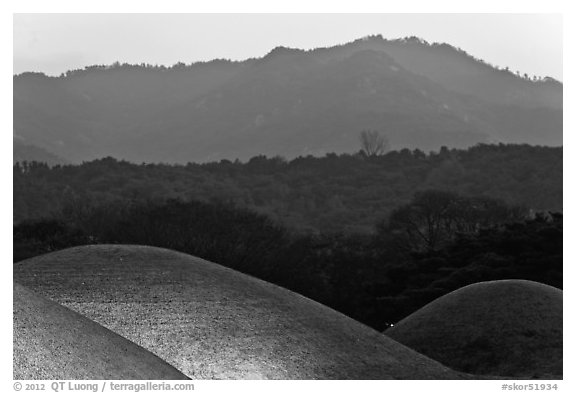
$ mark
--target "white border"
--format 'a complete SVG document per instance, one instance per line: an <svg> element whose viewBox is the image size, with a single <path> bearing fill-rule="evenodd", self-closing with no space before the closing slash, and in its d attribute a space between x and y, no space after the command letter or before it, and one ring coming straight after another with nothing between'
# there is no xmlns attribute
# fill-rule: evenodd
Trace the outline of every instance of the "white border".
<svg viewBox="0 0 576 393"><path fill-rule="evenodd" d="M12 248L12 174L11 170L12 144L11 138L12 116L12 13L17 12L225 12L255 13L274 12L320 13L325 12L348 13L372 12L393 13L409 12L428 13L484 12L495 13L564 13L564 61L566 70L575 70L573 40L567 37L576 37L574 14L566 1L505 1L485 0L473 5L466 5L467 2L438 0L434 1L414 0L407 2L363 1L316 1L296 0L289 2L244 1L222 0L209 2L173 1L127 1L101 0L97 2L81 2L77 0L60 0L56 1L28 0L3 3L0 24L4 58L2 64L2 115L3 119L1 153L2 161L0 178L6 190L2 194L2 220L1 233L3 256L1 293L2 337L4 346L1 359L2 384L8 391L12 391L12 346L9 342L12 332L11 326ZM374 381L354 382L338 381L273 383L269 382L206 381L198 382L197 390L267 392L272 388L280 391L299 390L311 391L321 389L340 391L355 389L382 392L383 388L397 391L416 389L421 392L429 389L450 392L483 392L501 391L501 381L450 381ZM564 181L564 215L568 222L564 249L566 262L564 272L565 284L573 281L574 251L571 240L574 231L571 227L573 217L571 201L576 199L572 182ZM572 334L565 334L565 366L564 381L559 382L562 391L574 391L574 376L570 372L574 367ZM573 112L569 109L565 114L565 144L568 148L564 165L566 172L570 174L575 169L572 148L573 144L574 120ZM564 332L575 333L573 310L574 300L570 285L565 285L566 298ZM571 108L574 102L572 73L564 73L565 107Z"/></svg>

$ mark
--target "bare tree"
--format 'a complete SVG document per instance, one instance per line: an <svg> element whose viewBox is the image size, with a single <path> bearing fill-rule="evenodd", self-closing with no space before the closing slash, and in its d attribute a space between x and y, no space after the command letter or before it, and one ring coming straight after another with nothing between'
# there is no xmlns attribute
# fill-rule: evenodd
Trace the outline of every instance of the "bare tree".
<svg viewBox="0 0 576 393"><path fill-rule="evenodd" d="M361 148L364 153L369 157L382 155L388 151L390 147L390 145L387 137L379 132L375 130L363 130L360 135Z"/></svg>

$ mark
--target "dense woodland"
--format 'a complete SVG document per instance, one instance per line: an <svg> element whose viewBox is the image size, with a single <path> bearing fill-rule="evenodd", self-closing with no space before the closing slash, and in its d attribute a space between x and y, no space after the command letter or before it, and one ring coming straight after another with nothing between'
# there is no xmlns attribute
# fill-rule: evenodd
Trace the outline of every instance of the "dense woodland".
<svg viewBox="0 0 576 393"><path fill-rule="evenodd" d="M73 166L53 166L36 163L20 163L14 166L14 261L75 245L102 243L145 244L183 251L281 285L327 305L377 329L382 330L437 297L468 284L479 281L510 278L530 279L562 288L562 149L521 145L482 145L464 150L443 149L429 155L417 150L393 151L381 156L369 157L362 153L298 158L291 160L258 156L244 163L224 160L216 163L179 165L137 164L107 158Z"/></svg>
<svg viewBox="0 0 576 393"><path fill-rule="evenodd" d="M495 145L480 145L466 150L446 149L426 154L419 150L392 151L384 155L368 157L364 153L301 157L288 161L278 157L257 156L246 162L223 160L215 163L179 165L147 164L139 165L108 158L87 162L78 166L49 166L35 163L14 165L14 222L54 216L68 205L82 203L90 205L104 202L177 199L227 203L264 214L277 223L296 233L371 233L378 222L386 217L396 208L408 202L417 191L432 189L452 191L467 196L483 196L499 199L509 204L520 205L538 211L562 211L562 148L499 144Z"/></svg>

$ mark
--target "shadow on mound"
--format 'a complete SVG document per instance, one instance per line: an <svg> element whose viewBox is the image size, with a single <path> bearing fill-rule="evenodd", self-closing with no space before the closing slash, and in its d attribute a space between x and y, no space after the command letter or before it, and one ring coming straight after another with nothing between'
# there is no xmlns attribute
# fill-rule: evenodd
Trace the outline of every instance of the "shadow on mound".
<svg viewBox="0 0 576 393"><path fill-rule="evenodd" d="M407 317L384 333L391 338L456 370L481 375L495 375L522 378L547 378L554 379L562 377L562 328L563 295L561 290L547 285L525 280L500 280L473 284L450 293L434 301Z"/></svg>
<svg viewBox="0 0 576 393"><path fill-rule="evenodd" d="M153 354L79 314L44 298L14 282L13 299L13 378L20 380L40 379L45 380L70 379L187 379L184 375Z"/></svg>
<svg viewBox="0 0 576 393"><path fill-rule="evenodd" d="M189 255L163 249L141 246L112 246L101 245L77 247L28 260L13 266L16 280L90 318L158 355L192 378L214 379L458 379L467 377L428 358L341 314L293 292Z"/></svg>

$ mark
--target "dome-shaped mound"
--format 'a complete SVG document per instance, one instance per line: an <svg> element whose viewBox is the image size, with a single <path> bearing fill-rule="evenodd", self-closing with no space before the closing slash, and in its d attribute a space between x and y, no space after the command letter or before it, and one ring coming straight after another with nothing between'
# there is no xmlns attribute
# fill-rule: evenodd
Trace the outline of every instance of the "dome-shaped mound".
<svg viewBox="0 0 576 393"><path fill-rule="evenodd" d="M456 370L475 374L524 378L558 378L562 376L562 329L563 295L561 290L547 285L525 280L500 280L473 284L454 291L430 303L387 330L386 335L411 348Z"/></svg>
<svg viewBox="0 0 576 393"><path fill-rule="evenodd" d="M34 293L14 282L13 297L13 378L19 380L94 379L187 379L184 375L158 357L111 331L71 310Z"/></svg>
<svg viewBox="0 0 576 393"><path fill-rule="evenodd" d="M191 378L219 379L458 379L464 376L339 313L295 293L215 264L182 253L146 246L98 246L78 247L30 259L14 266L15 280L103 325L163 358Z"/></svg>

